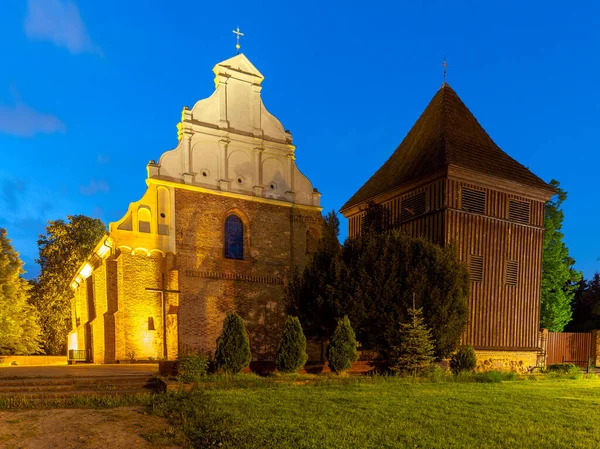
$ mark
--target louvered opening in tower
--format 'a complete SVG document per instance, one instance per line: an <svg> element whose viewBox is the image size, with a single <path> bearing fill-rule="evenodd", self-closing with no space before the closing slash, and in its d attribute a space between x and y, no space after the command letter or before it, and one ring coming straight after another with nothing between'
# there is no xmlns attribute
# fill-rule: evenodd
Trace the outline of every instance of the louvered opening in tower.
<svg viewBox="0 0 600 449"><path fill-rule="evenodd" d="M509 202L509 220L514 222L526 224L530 224L530 203L511 199Z"/></svg>
<svg viewBox="0 0 600 449"><path fill-rule="evenodd" d="M415 217L425 214L426 208L426 199L425 192L421 192L413 196L401 200L401 207L400 220L402 223L410 220Z"/></svg>
<svg viewBox="0 0 600 449"><path fill-rule="evenodd" d="M463 188L461 195L461 206L462 210L478 214L484 215L486 210L486 191L480 191L467 188Z"/></svg>
<svg viewBox="0 0 600 449"><path fill-rule="evenodd" d="M470 266L470 278L472 282L482 282L483 278L483 256L477 255L471 255Z"/></svg>
<svg viewBox="0 0 600 449"><path fill-rule="evenodd" d="M506 262L505 281L507 285L513 286L517 285L518 278L518 274L519 266L518 261L512 260L507 260Z"/></svg>

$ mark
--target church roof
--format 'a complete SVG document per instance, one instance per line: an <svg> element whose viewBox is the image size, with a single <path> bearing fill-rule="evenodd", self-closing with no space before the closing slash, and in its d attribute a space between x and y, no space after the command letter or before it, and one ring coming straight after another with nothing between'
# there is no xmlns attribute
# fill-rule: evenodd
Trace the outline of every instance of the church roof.
<svg viewBox="0 0 600 449"><path fill-rule="evenodd" d="M444 83L398 147L384 164L343 206L342 211L402 185L432 175L446 169L449 165L461 167L537 189L552 190L550 186L499 148L450 86Z"/></svg>

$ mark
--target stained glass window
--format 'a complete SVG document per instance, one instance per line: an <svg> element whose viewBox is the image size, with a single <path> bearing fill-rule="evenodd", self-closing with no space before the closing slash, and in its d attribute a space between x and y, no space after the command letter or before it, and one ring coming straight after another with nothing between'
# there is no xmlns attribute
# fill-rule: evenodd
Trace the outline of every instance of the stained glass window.
<svg viewBox="0 0 600 449"><path fill-rule="evenodd" d="M243 224L240 218L235 215L229 215L225 221L225 258L243 260Z"/></svg>

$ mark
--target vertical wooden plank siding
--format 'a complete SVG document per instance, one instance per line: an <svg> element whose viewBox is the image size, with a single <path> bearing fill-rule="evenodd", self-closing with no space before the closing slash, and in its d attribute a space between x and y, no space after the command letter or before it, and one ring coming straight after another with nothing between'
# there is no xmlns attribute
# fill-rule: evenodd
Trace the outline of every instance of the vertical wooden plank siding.
<svg viewBox="0 0 600 449"><path fill-rule="evenodd" d="M471 294L468 300L469 310L469 322L462 341L481 349L535 349L538 345L542 251L543 240L544 202L513 195L450 179L440 179L428 185L397 196L381 204L389 211L390 226L399 227L410 235L425 238L442 245L454 244L460 259L468 266L472 255L483 256L483 281L471 283ZM400 224L401 199L410 197L426 191L426 214ZM461 210L461 188L467 188L486 192L485 216ZM530 203L530 218L529 225L508 221L509 199ZM360 235L364 210L349 218L349 237ZM518 265L516 285L507 284L505 273L508 260Z"/></svg>
<svg viewBox="0 0 600 449"><path fill-rule="evenodd" d="M575 363L581 366L586 366L588 358L592 355L592 333L548 332L546 362L547 365L565 362Z"/></svg>
<svg viewBox="0 0 600 449"><path fill-rule="evenodd" d="M448 180L448 198L446 243L454 243L462 261L469 264L471 255L481 255L484 261L483 282L472 282L472 291L468 302L470 313L468 325L462 340L478 348L536 348L538 339L541 274L541 262L543 238L543 203L487 189L486 206L486 216L460 211L460 191L461 187L478 188L458 181ZM530 225L508 222L508 202L510 197L531 203L531 214ZM507 260L518 261L517 285L507 285L505 274Z"/></svg>

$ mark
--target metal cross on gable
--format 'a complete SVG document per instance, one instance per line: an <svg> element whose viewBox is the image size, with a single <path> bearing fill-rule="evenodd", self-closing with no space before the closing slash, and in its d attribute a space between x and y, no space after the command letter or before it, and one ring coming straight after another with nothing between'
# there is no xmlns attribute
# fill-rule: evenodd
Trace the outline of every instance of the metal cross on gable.
<svg viewBox="0 0 600 449"><path fill-rule="evenodd" d="M168 356L167 349L167 334L166 323L167 313L166 308L165 293L171 293L178 294L181 292L178 290L170 290L165 288L165 276L162 272L161 279L161 284L160 288L146 288L145 291L160 293L161 295L162 321L163 347L163 356L166 360Z"/></svg>
<svg viewBox="0 0 600 449"><path fill-rule="evenodd" d="M447 61L445 56L444 59L444 60L442 65L444 69L443 68L444 84L446 84L447 68L448 66Z"/></svg>
<svg viewBox="0 0 600 449"><path fill-rule="evenodd" d="M236 30L231 31L235 34L236 34L236 41L237 39L236 46L237 52L239 55L241 46L240 45L240 37L245 35L241 32L239 27L238 25L237 30Z"/></svg>

